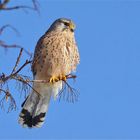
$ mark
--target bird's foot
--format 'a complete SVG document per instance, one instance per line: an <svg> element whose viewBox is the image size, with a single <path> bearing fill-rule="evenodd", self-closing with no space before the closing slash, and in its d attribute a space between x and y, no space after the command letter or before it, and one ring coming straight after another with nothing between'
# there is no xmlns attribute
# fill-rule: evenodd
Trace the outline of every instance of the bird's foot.
<svg viewBox="0 0 140 140"><path fill-rule="evenodd" d="M60 75L59 78L59 80L66 81L67 77L64 75Z"/></svg>
<svg viewBox="0 0 140 140"><path fill-rule="evenodd" d="M68 78L64 75L60 75L58 76L52 76L49 81L51 84L52 84L61 80L64 81L68 80L66 79Z"/></svg>
<svg viewBox="0 0 140 140"><path fill-rule="evenodd" d="M59 77L53 76L52 76L49 81L51 84L52 84L59 81L60 80Z"/></svg>

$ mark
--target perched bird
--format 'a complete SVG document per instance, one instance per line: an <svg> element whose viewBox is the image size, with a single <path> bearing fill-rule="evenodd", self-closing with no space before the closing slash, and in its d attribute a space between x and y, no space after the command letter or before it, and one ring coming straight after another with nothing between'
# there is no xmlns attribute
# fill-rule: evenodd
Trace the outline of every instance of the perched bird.
<svg viewBox="0 0 140 140"><path fill-rule="evenodd" d="M77 46L75 40L74 33L75 25L72 20L64 18L59 18L53 23L45 34L41 37L37 43L35 50L32 66L32 69L34 80L45 80L49 82L45 83L41 83L35 82L33 84L33 89L32 91L24 102L22 107L23 107L21 112L19 116L19 123L24 127L30 127L28 128L37 127L41 127L44 122L45 118L45 115L48 110L48 108L51 96L55 97L56 99L58 94L62 88L62 81L66 80L66 75L70 74L74 71L76 70L77 65L79 62L79 55Z"/></svg>

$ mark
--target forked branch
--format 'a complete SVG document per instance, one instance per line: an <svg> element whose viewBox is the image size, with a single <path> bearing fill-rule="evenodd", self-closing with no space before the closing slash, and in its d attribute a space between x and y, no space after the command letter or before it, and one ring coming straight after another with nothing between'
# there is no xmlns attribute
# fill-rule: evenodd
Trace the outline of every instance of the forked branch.
<svg viewBox="0 0 140 140"><path fill-rule="evenodd" d="M37 0L32 0L32 2L33 6L31 7L32 6L23 5L19 5L8 7L8 3L9 4L11 0L2 0L4 1L0 3L0 10L6 10L4 11L15 10L21 9L24 10L26 13L28 9L29 10L33 10L39 12L39 7L38 9L39 4L38 4Z"/></svg>
<svg viewBox="0 0 140 140"><path fill-rule="evenodd" d="M8 84L10 80L15 80L20 83L22 84L22 88L26 93L26 90L31 89L35 91L36 93L40 94L33 88L32 84L33 82L42 83L47 83L50 81L44 80L33 80L27 76L21 75L20 73L27 65L32 63L32 60L26 60L25 63L18 68L18 66L20 62L23 52L23 49L21 49L18 56L14 66L10 74L8 75L7 75L4 73L3 72L0 76L0 93L4 93L5 95L0 102L0 106L3 107L4 98L7 102L9 98L11 102L10 105L11 107L7 110L11 110L16 108L16 103L8 87L9 87ZM68 92L66 100L70 102L72 102L77 101L78 97L77 91L69 85L67 81L63 81L63 88L59 94L59 99L60 99L62 95L64 96L66 94L64 92ZM69 74L71 75L66 75L66 79L75 79L76 77L76 75ZM61 94L63 93L64 93L65 94ZM62 98L64 99L64 97ZM8 86L5 86L6 85Z"/></svg>

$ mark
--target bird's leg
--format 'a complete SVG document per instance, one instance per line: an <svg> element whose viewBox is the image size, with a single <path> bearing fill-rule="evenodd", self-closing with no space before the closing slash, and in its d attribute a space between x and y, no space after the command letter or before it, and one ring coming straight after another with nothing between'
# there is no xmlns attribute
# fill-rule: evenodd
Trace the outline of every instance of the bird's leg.
<svg viewBox="0 0 140 140"><path fill-rule="evenodd" d="M66 81L67 78L66 75L62 74L63 75L59 75L59 80Z"/></svg>
<svg viewBox="0 0 140 140"><path fill-rule="evenodd" d="M52 84L61 80L64 81L66 81L67 77L64 75L62 74L58 76L52 76L49 81L51 84L52 82Z"/></svg>
<svg viewBox="0 0 140 140"><path fill-rule="evenodd" d="M59 77L53 76L52 76L49 81L49 82L53 84L54 83L59 81L60 80Z"/></svg>

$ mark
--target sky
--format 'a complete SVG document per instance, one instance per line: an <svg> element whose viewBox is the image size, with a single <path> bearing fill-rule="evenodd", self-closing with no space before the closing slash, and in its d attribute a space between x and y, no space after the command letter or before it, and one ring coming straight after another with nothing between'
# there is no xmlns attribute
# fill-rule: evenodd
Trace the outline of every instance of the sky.
<svg viewBox="0 0 140 140"><path fill-rule="evenodd" d="M0 11L0 25L9 24L17 28L21 36L17 36L11 29L7 29L0 38L9 43L16 43L21 45L31 52L33 52L37 41L47 30L53 21L58 18L63 17L70 18L75 22L76 26L75 34L80 54L80 64L77 69L76 73L77 77L76 82L72 82L72 86L77 89L80 93L78 102L74 103L69 103L65 101L55 101L52 99L50 104L48 113L43 128L35 129L22 128L18 123L18 118L21 108L21 104L24 100L24 96L20 97L21 93L15 88L15 83L11 82L10 86L17 103L17 110L9 113L6 111L8 103L5 103L5 111L0 109L0 139L140 139L140 17L140 1L132 0L81 0L40 0L40 14L29 10L27 14L21 10L9 11ZM2 48L0 48L0 71L9 74L17 58L19 50L17 49L10 49L6 51ZM15 0L17 1L11 1L10 5L21 4L31 5L31 1ZM23 69L22 73L31 76L30 68ZM29 57L24 53L20 66Z"/></svg>

